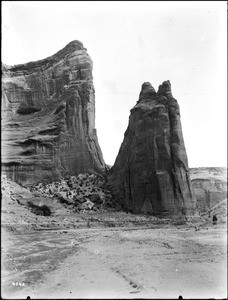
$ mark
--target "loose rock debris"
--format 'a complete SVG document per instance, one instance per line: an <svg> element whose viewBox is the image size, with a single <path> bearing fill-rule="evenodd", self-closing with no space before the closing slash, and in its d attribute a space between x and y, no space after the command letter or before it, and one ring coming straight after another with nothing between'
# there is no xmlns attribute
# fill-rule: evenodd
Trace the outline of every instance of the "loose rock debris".
<svg viewBox="0 0 228 300"><path fill-rule="evenodd" d="M56 198L63 204L67 206L75 212L78 212L86 210L98 210L105 207L114 208L115 206L110 192L107 185L105 178L99 175L85 173L73 176L69 176L58 181L45 185L41 183L31 187L30 190L36 197L40 197Z"/></svg>

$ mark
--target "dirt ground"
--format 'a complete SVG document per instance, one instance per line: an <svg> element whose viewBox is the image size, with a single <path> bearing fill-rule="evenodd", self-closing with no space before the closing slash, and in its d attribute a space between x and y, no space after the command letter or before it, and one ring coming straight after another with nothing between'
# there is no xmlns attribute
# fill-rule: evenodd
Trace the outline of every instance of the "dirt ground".
<svg viewBox="0 0 228 300"><path fill-rule="evenodd" d="M97 298L178 298L181 294L182 298L227 298L227 224L223 221L213 226L210 219L191 220L183 222L166 219L159 219L152 216L134 215L121 212L107 211L73 214L66 209L57 209L54 214L48 217L35 215L16 201L23 198L26 193L11 186L11 193L3 190L2 219L2 238L1 242L2 258L2 290L1 295L3 299L26 299L29 295L30 299Z"/></svg>

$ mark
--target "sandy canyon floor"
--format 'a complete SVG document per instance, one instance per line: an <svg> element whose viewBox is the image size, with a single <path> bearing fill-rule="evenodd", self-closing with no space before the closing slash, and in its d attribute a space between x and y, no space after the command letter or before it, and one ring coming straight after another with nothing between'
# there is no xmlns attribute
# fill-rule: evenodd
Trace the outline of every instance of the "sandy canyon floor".
<svg viewBox="0 0 228 300"><path fill-rule="evenodd" d="M16 201L22 196L18 190L14 193L3 192L4 200L2 207L2 241L1 245L2 255L2 299L26 299L29 295L30 299L97 298L178 298L181 294L182 298L227 298L227 224L223 221L214 226L210 219L199 219L195 221L182 222L166 219L158 219L152 216L134 215L122 212L106 211L73 214L67 208L56 210L55 214L48 217L35 215Z"/></svg>

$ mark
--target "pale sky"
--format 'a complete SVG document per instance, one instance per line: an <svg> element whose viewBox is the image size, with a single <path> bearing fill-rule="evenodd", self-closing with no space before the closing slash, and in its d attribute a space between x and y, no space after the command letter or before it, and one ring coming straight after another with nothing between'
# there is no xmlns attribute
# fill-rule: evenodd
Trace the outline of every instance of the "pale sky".
<svg viewBox="0 0 228 300"><path fill-rule="evenodd" d="M51 2L45 1L2 1L2 62L9 65L13 65L41 59L54 54L61 49L72 40L78 40L83 43L93 61L93 72L96 101L96 125L98 137L105 161L108 165L113 165L123 139L131 109L137 102L143 82L149 81L156 90L163 81L170 80L172 87L173 96L177 99L180 106L182 128L190 167L214 167L227 166L227 5L226 1L120 1L55 1Z"/></svg>

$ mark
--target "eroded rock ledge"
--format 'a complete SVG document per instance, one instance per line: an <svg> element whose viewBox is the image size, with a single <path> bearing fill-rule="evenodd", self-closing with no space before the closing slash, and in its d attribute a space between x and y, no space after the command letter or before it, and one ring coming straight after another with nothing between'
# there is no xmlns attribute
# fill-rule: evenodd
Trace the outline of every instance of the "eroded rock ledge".
<svg viewBox="0 0 228 300"><path fill-rule="evenodd" d="M188 167L188 162L181 127L179 106L176 99L172 98L171 85L169 81L165 81L159 88L157 93L149 82L143 83L138 102L131 110L128 127L124 135L124 139L114 165L110 170L109 181L117 201L121 203L124 209L135 212L141 212L155 214L172 214L177 215L194 214L196 210L196 203L191 184Z"/></svg>
<svg viewBox="0 0 228 300"><path fill-rule="evenodd" d="M2 66L2 144L2 170L12 179L24 185L34 184L40 182L51 182L67 174L84 173L102 173L105 167L101 150L99 146L95 126L95 98L92 74L92 61L82 43L78 41L74 41L52 56L42 60L14 66Z"/></svg>
<svg viewBox="0 0 228 300"><path fill-rule="evenodd" d="M204 213L211 209L225 199L227 199L227 168L211 167L201 167L199 168L190 168L190 177L194 191L197 203L197 207L200 212Z"/></svg>

